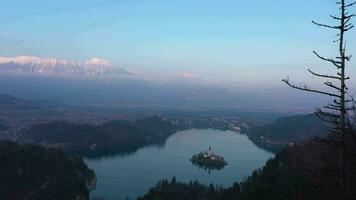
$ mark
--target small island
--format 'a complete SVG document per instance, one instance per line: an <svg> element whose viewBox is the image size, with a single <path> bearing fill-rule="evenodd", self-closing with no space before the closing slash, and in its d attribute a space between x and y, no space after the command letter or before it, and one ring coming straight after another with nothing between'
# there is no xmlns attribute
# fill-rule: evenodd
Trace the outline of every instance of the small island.
<svg viewBox="0 0 356 200"><path fill-rule="evenodd" d="M192 156L191 160L193 164L210 171L211 170L220 170L224 168L228 163L226 162L222 156L217 155L212 152L211 148L210 146L208 151L205 151Z"/></svg>

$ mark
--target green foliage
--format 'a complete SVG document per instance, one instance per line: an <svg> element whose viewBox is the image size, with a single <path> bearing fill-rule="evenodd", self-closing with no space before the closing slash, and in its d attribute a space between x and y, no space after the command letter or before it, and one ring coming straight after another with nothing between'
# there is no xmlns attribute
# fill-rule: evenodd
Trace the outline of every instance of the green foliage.
<svg viewBox="0 0 356 200"><path fill-rule="evenodd" d="M76 199L76 197L88 198L88 193L87 182L95 179L95 175L93 171L89 169L80 157L73 155L66 155L59 151L52 149L47 149L43 147L34 145L22 145L12 142L0 142L0 199L21 199L25 197L38 200Z"/></svg>

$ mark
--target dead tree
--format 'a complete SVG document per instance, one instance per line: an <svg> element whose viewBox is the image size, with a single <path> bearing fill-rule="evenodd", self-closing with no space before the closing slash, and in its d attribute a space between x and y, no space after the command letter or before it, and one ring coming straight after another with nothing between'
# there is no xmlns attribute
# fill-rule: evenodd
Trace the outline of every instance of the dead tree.
<svg viewBox="0 0 356 200"><path fill-rule="evenodd" d="M317 141L322 145L326 146L337 159L333 160L322 158L320 160L325 163L326 168L312 173L312 178L319 176L332 176L337 182L337 189L335 194L340 195L337 199L352 199L355 194L354 190L356 185L355 178L353 174L353 169L355 169L355 155L354 146L350 146L350 139L355 138L353 133L349 115L349 111L353 111L355 107L349 105L354 101L348 92L347 81L351 78L346 75L346 67L352 56L347 54L346 49L346 45L345 34L353 28L351 20L355 15L348 12L349 8L355 5L356 2L346 4L345 0L339 0L335 3L339 6L339 14L335 16L331 15L329 16L338 23L335 25L324 24L313 21L314 24L321 27L337 31L337 40L332 42L337 43L338 53L334 58L329 58L322 56L315 51L313 53L320 59L328 63L336 69L335 74L331 75L329 74L317 73L309 69L308 71L314 76L325 80L324 84L329 89L325 90L314 89L304 85L302 86L291 83L288 77L282 80L287 85L295 89L328 96L333 98L331 103L321 108L316 109L316 115L322 120L328 123L332 133L330 137L326 138L317 138ZM331 173L330 162L335 163L335 170ZM325 151L321 154L325 158Z"/></svg>
<svg viewBox="0 0 356 200"><path fill-rule="evenodd" d="M305 85L303 87L290 82L289 78L282 79L282 81L292 88L304 91L321 94L332 97L333 101L328 105L323 107L323 109L317 108L316 113L320 119L328 123L332 124L331 129L340 136L340 139L343 140L348 131L348 111L353 109L347 105L353 101L353 99L348 97L348 88L346 82L351 78L346 75L345 71L347 63L351 59L352 55L347 55L346 50L346 46L345 33L349 31L354 27L351 23L351 19L356 15L348 13L348 8L356 4L356 2L346 4L345 0L341 0L336 3L339 5L340 12L338 16L330 15L330 17L338 22L337 25L330 25L318 23L313 21L315 25L329 29L336 30L338 39L333 42L338 44L338 55L333 58L327 58L318 54L315 50L313 53L320 59L327 62L336 68L335 75L317 73L309 69L308 71L314 76L325 79L327 80L323 83L331 90L324 90L326 91L311 88Z"/></svg>

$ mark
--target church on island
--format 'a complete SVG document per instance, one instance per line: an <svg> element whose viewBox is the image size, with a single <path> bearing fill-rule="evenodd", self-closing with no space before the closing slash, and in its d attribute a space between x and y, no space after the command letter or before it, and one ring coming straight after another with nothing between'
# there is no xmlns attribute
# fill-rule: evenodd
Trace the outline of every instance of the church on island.
<svg viewBox="0 0 356 200"><path fill-rule="evenodd" d="M206 169L216 169L220 170L221 169L225 166L227 165L227 163L222 156L220 156L212 152L211 148L210 146L208 150L195 155L191 158L192 163Z"/></svg>

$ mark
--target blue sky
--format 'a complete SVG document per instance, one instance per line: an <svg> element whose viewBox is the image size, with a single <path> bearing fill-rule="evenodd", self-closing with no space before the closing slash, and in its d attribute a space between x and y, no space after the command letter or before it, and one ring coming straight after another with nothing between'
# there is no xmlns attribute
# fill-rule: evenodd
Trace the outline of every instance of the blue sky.
<svg viewBox="0 0 356 200"><path fill-rule="evenodd" d="M206 79L220 81L230 80L248 84L279 84L282 77L289 74L293 77L310 79L305 70L309 67L319 70L332 69L331 65L327 67L312 55L312 50L320 50L321 54L328 56L335 53L332 42L335 33L313 26L311 22L314 19L324 22L329 22L329 15L337 12L334 0L278 0L264 1L228 0L77 0L33 0L29 1L19 0L0 0L0 56L30 55L78 60L85 60L95 57L106 59L118 64L139 70L148 74L164 75L187 72ZM355 49L355 33L348 35L350 51Z"/></svg>

